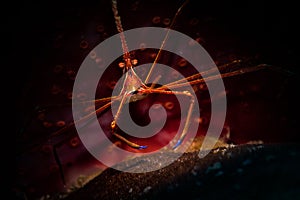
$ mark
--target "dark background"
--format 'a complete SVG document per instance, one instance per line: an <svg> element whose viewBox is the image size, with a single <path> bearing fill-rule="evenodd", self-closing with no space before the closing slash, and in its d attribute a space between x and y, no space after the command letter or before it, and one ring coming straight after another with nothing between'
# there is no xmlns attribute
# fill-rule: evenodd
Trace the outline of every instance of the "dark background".
<svg viewBox="0 0 300 200"><path fill-rule="evenodd" d="M11 62L8 68L12 70L13 82L17 87L14 92L17 96L18 106L28 111L41 103L40 97L47 98L46 88L51 87L45 83L54 80L51 68L58 63L64 63L78 67L89 51L96 43L89 44L89 48L83 51L78 48L80 38L98 37L97 33L91 36L89 22L101 22L107 29L107 35L117 34L116 32L109 1L62 2L58 1L45 1L41 2L29 1L21 1L12 6L13 10L3 17L6 28L2 30L8 33L7 40L5 37L3 42L8 42L10 46L9 54ZM232 56L238 59L246 57L254 59L256 63L267 63L291 72L293 78L283 90L288 94L285 99L288 112L297 121L296 111L298 90L296 86L299 71L297 51L298 47L298 40L297 29L298 21L297 6L291 1L278 2L258 1L215 1L199 2L192 0L183 11L182 16L178 18L175 28L193 37L197 30L206 41L202 44L216 61L220 54ZM119 1L119 10L125 30L132 28L151 25L150 20L154 14L171 17L182 1L134 1ZM199 30L184 28L190 18L195 16L200 19ZM20 112L16 112L16 118L17 130L24 122L24 115ZM54 48L61 35L64 35L61 48ZM135 2L139 2L139 9L135 11L130 11ZM284 83L279 78L274 90L275 90ZM272 78L266 77L266 80Z"/></svg>
<svg viewBox="0 0 300 200"><path fill-rule="evenodd" d="M217 1L197 2L192 0L190 4L195 5L189 7L189 13L200 13L200 15L214 18L216 24L211 24L223 32L219 33L210 33L215 35L226 34L239 38L240 43L244 43L243 48L262 52L267 59L274 63L297 70L296 66L297 60L296 52L298 43L298 38L297 29L299 17L297 7L293 1L280 1L276 2L266 1ZM53 1L19 1L15 5L11 5L12 10L3 16L4 25L2 31L9 33L8 38L9 44L13 47L11 52L13 57L18 64L22 62L22 67L18 66L17 68L23 78L20 80L25 80L31 73L34 60L32 56L37 57L44 54L41 50L45 47L58 28L57 24L64 25L75 24L78 19L73 18L76 11L82 11L94 15L99 5L99 13L111 13L110 9L100 9L104 5L109 5L109 1L99 4L104 1L67 2ZM151 6L157 10L157 5L168 5L169 1L163 1L153 0L142 3L149 5L149 11L151 14ZM171 10L163 12L170 12L175 11L175 7L181 2L175 1L169 6ZM132 4L134 1L129 1L119 2L119 5L125 7ZM124 30L129 29L124 26ZM135 23L130 21L129 24ZM107 20L113 21L108 18Z"/></svg>
<svg viewBox="0 0 300 200"><path fill-rule="evenodd" d="M26 117L26 113L40 103L40 97L45 98L46 90L40 94L36 93L42 86L47 86L46 82L51 80L52 75L46 76L50 68L58 62L65 62L69 60L74 65L79 65L88 52L76 49L69 51L73 46L69 43L72 37L79 37L85 34L85 24L96 19L103 22L108 28L108 35L116 34L109 1L83 1L79 2L45 1L20 1L12 4L7 7L8 12L2 16L3 21L1 31L5 36L2 40L9 45L4 55L8 52L9 64L5 66L9 69L10 83L16 86L13 92L17 105L15 126L17 133L22 126ZM297 6L292 1L272 2L255 0L251 1L210 1L204 2L192 0L188 5L182 19L178 19L178 24L183 23L186 16L199 16L206 29L198 31L208 38L204 46L212 56L217 56L219 51L230 54L253 57L258 56L257 61L281 67L291 73L293 78L284 89L288 95L284 98L285 104L289 104L285 111L293 121L287 127L293 132L282 133L282 141L299 142L297 122L298 93L299 89L296 85L299 72L297 49L299 36L296 31L299 21ZM127 8L133 5L135 1L119 1L120 11L125 29L148 25L143 22L153 12L164 15L171 16L179 5L180 1L162 1L156 0L139 2L145 12L139 14L144 17L135 17L135 13L128 12ZM64 50L57 51L53 46L60 33L65 33L69 40L62 45L71 45ZM185 26L178 26L179 30ZM192 34L189 30L182 30ZM41 80L45 82L38 85ZM74 47L79 47L77 43Z"/></svg>

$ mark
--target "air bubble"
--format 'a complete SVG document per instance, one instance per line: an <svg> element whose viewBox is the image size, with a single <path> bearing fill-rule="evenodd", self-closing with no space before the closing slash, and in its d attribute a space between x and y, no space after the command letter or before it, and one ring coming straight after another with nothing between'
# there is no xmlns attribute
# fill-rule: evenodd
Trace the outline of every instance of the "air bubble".
<svg viewBox="0 0 300 200"><path fill-rule="evenodd" d="M89 55L91 59L96 59L97 57L97 55L95 51L91 51Z"/></svg>
<svg viewBox="0 0 300 200"><path fill-rule="evenodd" d="M119 62L118 66L121 68L124 68L125 67L125 63L123 62Z"/></svg>
<svg viewBox="0 0 300 200"><path fill-rule="evenodd" d="M50 128L54 125L50 122L45 121L44 123L43 121L43 126L46 128Z"/></svg>
<svg viewBox="0 0 300 200"><path fill-rule="evenodd" d="M75 137L71 139L69 143L71 147L77 147L79 144L79 138L77 137Z"/></svg>
<svg viewBox="0 0 300 200"><path fill-rule="evenodd" d="M51 89L51 93L54 95L59 94L61 92L61 88L57 85L54 84Z"/></svg>
<svg viewBox="0 0 300 200"><path fill-rule="evenodd" d="M63 66L61 65L56 65L53 70L54 73L59 73L63 70Z"/></svg>
<svg viewBox="0 0 300 200"><path fill-rule="evenodd" d="M199 23L199 19L195 18L192 18L189 22L190 25L193 26L197 25Z"/></svg>
<svg viewBox="0 0 300 200"><path fill-rule="evenodd" d="M156 103L152 105L152 108L156 110L160 108L161 108L161 104L160 103Z"/></svg>
<svg viewBox="0 0 300 200"><path fill-rule="evenodd" d="M103 39L105 39L109 37L109 34L105 32L102 34Z"/></svg>
<svg viewBox="0 0 300 200"><path fill-rule="evenodd" d="M39 113L37 117L38 120L43 121L44 121L46 117L45 114L46 113Z"/></svg>
<svg viewBox="0 0 300 200"><path fill-rule="evenodd" d="M193 85L192 87L195 93L196 92L200 89L196 86L198 85Z"/></svg>
<svg viewBox="0 0 300 200"><path fill-rule="evenodd" d="M67 71L67 73L68 77L72 80L76 80L75 79L76 72L74 70L70 69Z"/></svg>
<svg viewBox="0 0 300 200"><path fill-rule="evenodd" d="M193 40L192 38L189 42L189 46L194 46L198 44L203 44L204 42L204 40L200 37L198 37Z"/></svg>
<svg viewBox="0 0 300 200"><path fill-rule="evenodd" d="M207 85L205 84L200 84L199 87L200 90L206 90L207 89Z"/></svg>
<svg viewBox="0 0 300 200"><path fill-rule="evenodd" d="M186 60L182 58L182 60L181 58L179 62L178 63L179 67L185 67L187 65L187 61Z"/></svg>
<svg viewBox="0 0 300 200"><path fill-rule="evenodd" d="M113 143L115 144L113 145L120 147L121 147L122 143L121 141L117 141Z"/></svg>
<svg viewBox="0 0 300 200"><path fill-rule="evenodd" d="M196 45L197 43L195 40L191 39L188 44L190 45L188 46L192 46L191 47Z"/></svg>
<svg viewBox="0 0 300 200"><path fill-rule="evenodd" d="M96 27L96 31L100 33L103 33L104 31L104 26L103 25L99 25Z"/></svg>
<svg viewBox="0 0 300 200"><path fill-rule="evenodd" d="M222 131L223 134L224 132L225 136L225 137L228 141L230 138L230 127L225 125L224 126L224 127Z"/></svg>
<svg viewBox="0 0 300 200"><path fill-rule="evenodd" d="M67 98L71 100L73 99L73 93L72 92L68 92L67 94Z"/></svg>
<svg viewBox="0 0 300 200"><path fill-rule="evenodd" d="M198 37L194 40L201 44L202 43L205 41L200 37Z"/></svg>
<svg viewBox="0 0 300 200"><path fill-rule="evenodd" d="M132 59L134 60L131 60L132 65L137 65L138 61L137 59Z"/></svg>
<svg viewBox="0 0 300 200"><path fill-rule="evenodd" d="M65 126L66 122L65 124L65 121L61 120L59 121L57 121L56 124L57 127L61 127Z"/></svg>
<svg viewBox="0 0 300 200"><path fill-rule="evenodd" d="M208 123L207 122L206 118L204 117L198 117L200 118L196 118L196 122L200 124L201 125Z"/></svg>
<svg viewBox="0 0 300 200"><path fill-rule="evenodd" d="M150 53L150 57L153 59L158 55L156 53L152 53L151 55Z"/></svg>
<svg viewBox="0 0 300 200"><path fill-rule="evenodd" d="M165 108L169 110L173 109L174 107L174 103L169 101L168 103L167 101L164 105Z"/></svg>
<svg viewBox="0 0 300 200"><path fill-rule="evenodd" d="M88 48L89 45L87 41L86 40L82 40L80 43L80 48L84 49Z"/></svg>
<svg viewBox="0 0 300 200"><path fill-rule="evenodd" d="M111 82L107 84L110 89L114 89L115 85L116 85L116 81L111 81Z"/></svg>
<svg viewBox="0 0 300 200"><path fill-rule="evenodd" d="M146 46L146 44L145 43L141 43L139 46L140 51L141 50L145 50Z"/></svg>
<svg viewBox="0 0 300 200"><path fill-rule="evenodd" d="M165 26L169 26L171 22L170 18L164 18L163 23Z"/></svg>
<svg viewBox="0 0 300 200"><path fill-rule="evenodd" d="M160 16L155 16L154 18L153 16L152 23L155 24L159 24L161 20Z"/></svg>

